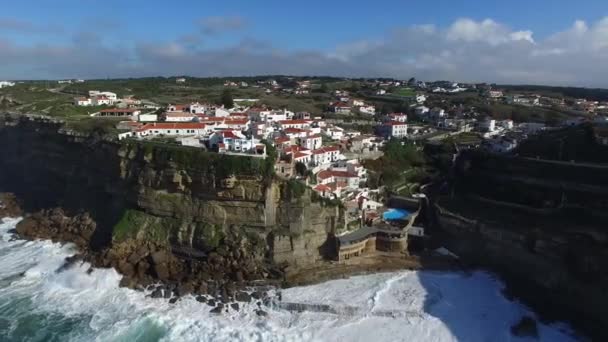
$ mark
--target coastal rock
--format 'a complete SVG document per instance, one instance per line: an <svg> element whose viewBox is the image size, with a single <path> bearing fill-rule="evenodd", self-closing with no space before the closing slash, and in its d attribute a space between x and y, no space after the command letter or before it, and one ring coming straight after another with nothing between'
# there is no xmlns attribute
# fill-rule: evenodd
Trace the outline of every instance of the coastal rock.
<svg viewBox="0 0 608 342"><path fill-rule="evenodd" d="M14 194L8 193L0 193L0 218L7 217L17 217L22 216L22 212L19 206L16 198Z"/></svg>

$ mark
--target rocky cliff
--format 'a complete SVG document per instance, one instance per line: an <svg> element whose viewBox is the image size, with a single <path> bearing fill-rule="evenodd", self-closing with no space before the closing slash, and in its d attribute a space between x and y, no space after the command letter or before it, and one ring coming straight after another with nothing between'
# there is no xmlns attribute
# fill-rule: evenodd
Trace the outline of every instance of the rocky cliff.
<svg viewBox="0 0 608 342"><path fill-rule="evenodd" d="M605 332L597 328L608 322L608 296L605 290L608 285L608 278L605 271L608 266L608 222L606 216L608 189L605 185L606 168L600 165L565 163L548 160L489 155L476 152L464 152L458 158L450 184L450 195L440 196L436 201L437 233L445 246L471 264L492 269L500 273L522 298L549 317L573 319L578 325L595 336L605 336Z"/></svg>
<svg viewBox="0 0 608 342"><path fill-rule="evenodd" d="M44 119L2 115L0 123L0 189L17 195L27 212L59 206L69 213L89 212L96 226L89 243L92 250L123 254L138 263L159 246L165 246L177 259L215 261L217 269L228 266L226 277L243 279L239 263L252 262L251 272L243 277L249 280L268 277L269 268L287 266L296 267L313 264L331 255L332 235L343 220L339 208L314 201L308 189L294 191L292 183L277 179L272 174L272 163L267 159L220 155L174 145L136 142L122 143L106 140L94 133L85 136L64 130L62 124ZM137 253L137 247L145 244L148 248Z"/></svg>

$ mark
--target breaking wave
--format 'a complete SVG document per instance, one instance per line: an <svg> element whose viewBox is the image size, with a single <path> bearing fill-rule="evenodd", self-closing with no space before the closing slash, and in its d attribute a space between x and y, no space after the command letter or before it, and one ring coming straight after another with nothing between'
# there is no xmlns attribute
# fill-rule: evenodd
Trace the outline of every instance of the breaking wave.
<svg viewBox="0 0 608 342"><path fill-rule="evenodd" d="M172 304L165 300L146 297L146 293L118 287L121 277L114 269L92 269L88 263L78 263L63 269L65 258L75 253L74 246L46 241L27 241L16 239L11 232L19 219L4 219L0 224L0 341L306 341L394 341L398 340L421 341L515 341L509 328L524 315L532 315L525 306L506 300L501 293L501 283L488 274L479 272L468 275L448 272L398 272L355 277L316 285L282 290L282 303L266 309L268 317L259 317L255 312L258 306L246 303L240 310L219 316L209 313L210 307L188 296ZM577 339L565 325L539 325L540 340L549 341L568 341Z"/></svg>

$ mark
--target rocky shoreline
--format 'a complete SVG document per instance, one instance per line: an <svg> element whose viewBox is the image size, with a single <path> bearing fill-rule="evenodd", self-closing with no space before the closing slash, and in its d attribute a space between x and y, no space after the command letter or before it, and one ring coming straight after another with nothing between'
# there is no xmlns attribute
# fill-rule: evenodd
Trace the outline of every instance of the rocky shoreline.
<svg viewBox="0 0 608 342"><path fill-rule="evenodd" d="M261 316L266 316L263 306L269 306L276 297L280 297L280 292L276 290L281 282L282 270L257 263L252 257L230 244L211 253L203 259L176 257L168 247L157 243L135 239L127 240L98 251L89 247L97 225L90 215L85 212L70 216L60 207L25 215L14 230L19 237L32 240L45 239L62 243L74 243L77 247L80 253L66 259L61 269L66 269L79 262L88 262L93 266L88 272L94 272L94 268L113 268L123 275L120 286L147 292L151 298L164 298L175 304L183 296L192 295L199 302L209 305L211 313L220 313L230 310L238 310L243 303L255 303L258 307L256 313ZM15 196L11 194L0 194L1 206L0 217L16 217L24 215L17 204Z"/></svg>

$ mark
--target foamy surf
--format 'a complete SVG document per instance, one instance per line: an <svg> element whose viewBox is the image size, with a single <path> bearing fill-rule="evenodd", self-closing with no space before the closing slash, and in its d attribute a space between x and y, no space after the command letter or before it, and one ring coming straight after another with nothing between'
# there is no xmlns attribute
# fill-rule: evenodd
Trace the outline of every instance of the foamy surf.
<svg viewBox="0 0 608 342"><path fill-rule="evenodd" d="M310 286L287 289L282 292L283 305L267 308L268 317L257 317L255 304L241 305L241 310L218 316L209 313L210 307L188 296L171 305L167 300L147 298L145 293L118 287L121 277L114 269L97 269L89 274L90 265L81 262L58 272L66 257L74 254L74 247L45 241L15 240L10 232L19 219L5 219L0 225L0 341L284 341L520 341L510 334L510 327L525 315L533 315L524 305L506 300L501 293L502 283L482 271L470 274L435 272L398 272L355 277ZM544 325L539 323L538 328L541 341L572 341L577 339L565 325Z"/></svg>

